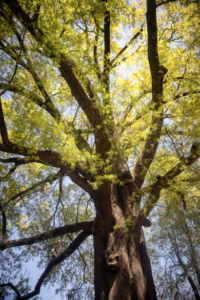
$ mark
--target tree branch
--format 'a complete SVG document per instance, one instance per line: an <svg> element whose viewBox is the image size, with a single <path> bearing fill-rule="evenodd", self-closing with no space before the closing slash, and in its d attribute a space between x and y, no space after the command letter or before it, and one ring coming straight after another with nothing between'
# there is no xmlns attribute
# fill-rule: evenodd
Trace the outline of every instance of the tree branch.
<svg viewBox="0 0 200 300"><path fill-rule="evenodd" d="M28 63L26 64L16 53L12 51L7 47L0 41L0 45L5 53L6 53L12 58L16 61L31 74L33 78L36 85L41 93L42 93L43 97L40 96L30 91L26 90L23 86L7 84L3 83L0 84L0 88L26 96L32 101L34 101L38 105L47 111L54 119L58 123L62 122L67 125L66 127L71 130L74 134L76 138L75 139L77 146L80 150L85 149L91 153L91 149L89 145L78 131L74 127L73 125L69 123L56 107L53 101L44 86L39 76L35 70L29 58L28 57L26 48L20 36L15 27L13 23L14 31L18 39L22 49L27 59ZM88 86L91 92L94 99L96 95L92 92L93 90L91 86Z"/></svg>
<svg viewBox="0 0 200 300"><path fill-rule="evenodd" d="M5 144L9 144L10 142L8 136L6 125L3 112L1 98L0 96L0 129L3 143Z"/></svg>
<svg viewBox="0 0 200 300"><path fill-rule="evenodd" d="M157 2L156 7L158 7L165 4L172 2L176 2L178 0L169 0L165 1L161 0L162 1Z"/></svg>
<svg viewBox="0 0 200 300"><path fill-rule="evenodd" d="M196 89L198 90L194 90L182 92L181 93L174 96L174 100L176 100L182 97L188 96L192 94L199 94L200 92L200 90Z"/></svg>
<svg viewBox="0 0 200 300"><path fill-rule="evenodd" d="M58 237L68 233L72 233L77 232L83 230L90 230L92 227L93 221L89 222L83 222L67 225L48 231L29 238L25 238L8 241L6 241L2 243L0 243L0 250L4 250L8 248L17 247L19 246L30 245L44 241L50 239Z"/></svg>
<svg viewBox="0 0 200 300"><path fill-rule="evenodd" d="M180 158L180 162L176 165L163 176L159 176L154 184L150 186L145 189L150 194L146 202L140 212L138 218L138 223L142 223L146 217L148 217L150 213L155 206L159 199L161 190L170 186L171 182L180 174L184 171L184 166L189 166L193 164L200 156L199 151L200 143L196 143L198 144L193 144L190 150L190 154L188 157L184 157Z"/></svg>
<svg viewBox="0 0 200 300"><path fill-rule="evenodd" d="M124 122L131 111L133 107L134 101L134 99L131 99L130 103L127 106L121 116L116 126L116 127L120 126L122 122ZM146 94L151 92L151 90L145 90L138 96L138 100L145 96ZM127 122L127 123L123 125L123 127L127 127L130 126L132 123L132 121L131 121ZM137 117L143 114L141 113L139 113L134 119L134 120L139 118ZM130 122L130 125L129 124Z"/></svg>
<svg viewBox="0 0 200 300"><path fill-rule="evenodd" d="M110 13L108 9L107 10L107 5L108 1L106 0L102 0L102 2L104 5L104 44L104 71L103 80L105 84L107 93L109 94L110 87L109 86L110 84L109 79L110 63Z"/></svg>
<svg viewBox="0 0 200 300"><path fill-rule="evenodd" d="M14 172L17 168L19 166L16 165L11 168L10 169L6 175L2 177L0 175L0 182L7 181L9 180L12 173L14 173Z"/></svg>
<svg viewBox="0 0 200 300"><path fill-rule="evenodd" d="M140 156L137 162L133 171L133 180L135 185L139 190L142 185L144 181L149 168L157 150L158 145L161 134L163 123L163 112L162 107L163 99L163 82L164 76L167 72L167 69L160 64L158 53L157 30L156 5L156 0L147 0L147 20L148 42L148 58L152 80L152 99L153 113L151 125L144 147Z"/></svg>
<svg viewBox="0 0 200 300"><path fill-rule="evenodd" d="M0 144L0 151L8 153L20 155L29 157L38 156L41 161L53 163L58 167L60 167L70 178L70 179L84 190L92 197L94 193L94 192L91 187L85 179L81 177L78 173L79 171L81 174L81 168L77 163L76 170L72 170L69 165L62 161L60 154L54 151L48 150L43 150L45 151L31 149L27 147L19 146L17 144L11 143L8 145ZM83 173L85 176L84 172L83 170Z"/></svg>
<svg viewBox="0 0 200 300"><path fill-rule="evenodd" d="M98 109L98 105L96 106L94 101L89 98L83 87L77 77L75 73L76 67L73 61L69 59L69 57L59 52L59 45L52 44L50 40L45 41L45 36L43 32L30 17L26 13L20 5L17 0L11 0L7 1L3 0L16 17L25 27L31 34L40 45L44 48L46 47L49 50L43 53L43 54L54 61L58 64L59 62L59 68L61 75L68 85L71 90L72 94L75 98L86 115L89 121L93 128L97 128L95 133L96 137L96 141L98 142L97 151L103 157L105 157L105 153L110 149L109 137L107 132L101 115ZM77 67L77 74L79 71ZM101 146L104 145L104 147Z"/></svg>
<svg viewBox="0 0 200 300"><path fill-rule="evenodd" d="M98 61L98 54L97 56L98 45L99 29L97 28L96 30L94 42L94 46L93 53L95 66L97 70L96 69L96 73L100 81L102 80L102 76Z"/></svg>
<svg viewBox="0 0 200 300"><path fill-rule="evenodd" d="M13 284L9 282L9 283L4 284L0 284L0 287L5 287L10 286L11 288L12 289L13 289L17 296L17 299L21 297L21 295L17 289Z"/></svg>
<svg viewBox="0 0 200 300"><path fill-rule="evenodd" d="M43 282L53 268L57 265L61 263L67 258L76 250L78 249L78 248L81 244L88 236L92 234L91 230L83 230L72 243L62 252L56 257L54 255L53 257L47 266L45 270L40 277L35 287L35 291L31 292L24 296L17 298L17 300L26 300L32 298L32 297L37 295L40 293L40 289Z"/></svg>
<svg viewBox="0 0 200 300"><path fill-rule="evenodd" d="M179 264L182 268L184 272L187 277L189 283L194 293L195 297L196 300L200 300L200 295L199 297L198 291L194 282L188 270L188 269L184 263L180 255L180 254L176 240L176 236L172 237L170 233L169 236L170 234L170 239L173 246L174 250L175 253Z"/></svg>
<svg viewBox="0 0 200 300"><path fill-rule="evenodd" d="M10 168L9 172L3 177L0 176L0 182L3 181L7 181L12 173L16 170L17 167L21 165L26 164L33 162L43 163L41 161L34 159L33 160L31 159L27 160L27 159L16 158L18 157L12 158L4 159L0 157L0 163L12 163L16 164L14 166Z"/></svg>
<svg viewBox="0 0 200 300"><path fill-rule="evenodd" d="M40 186L42 186L46 183L51 182L51 183L58 179L61 175L63 173L60 169L59 172L58 172L54 175L49 175L46 179L42 180L37 183L34 184L30 187L18 193L12 197L4 203L4 207L5 207L11 202L9 201L14 201L15 199L20 198L20 199L24 196L26 195L31 191Z"/></svg>
<svg viewBox="0 0 200 300"><path fill-rule="evenodd" d="M6 226L7 220L5 210L3 205L1 201L0 202L0 209L2 216L2 224L3 222L2 231L2 237L3 243L6 243L7 239L6 230Z"/></svg>
<svg viewBox="0 0 200 300"><path fill-rule="evenodd" d="M115 62L120 56L133 42L143 31L143 25L139 32L136 33L130 40L119 52L120 53L117 53L113 60L112 60L110 64L111 66L112 67Z"/></svg>

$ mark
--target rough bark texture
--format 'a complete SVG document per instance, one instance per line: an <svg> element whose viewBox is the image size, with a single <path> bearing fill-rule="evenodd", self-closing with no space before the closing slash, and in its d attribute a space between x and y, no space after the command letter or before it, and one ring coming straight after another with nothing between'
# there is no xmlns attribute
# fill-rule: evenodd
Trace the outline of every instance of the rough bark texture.
<svg viewBox="0 0 200 300"><path fill-rule="evenodd" d="M141 225L136 225L134 221L136 218L136 203L134 200L134 190L131 182L121 187L114 185L108 184L106 190L104 186L104 195L98 203L101 203L101 206L97 208L97 215L93 229L95 256L95 299L98 300L123 300L136 299L138 300L157 299L151 269L150 263L147 252Z"/></svg>

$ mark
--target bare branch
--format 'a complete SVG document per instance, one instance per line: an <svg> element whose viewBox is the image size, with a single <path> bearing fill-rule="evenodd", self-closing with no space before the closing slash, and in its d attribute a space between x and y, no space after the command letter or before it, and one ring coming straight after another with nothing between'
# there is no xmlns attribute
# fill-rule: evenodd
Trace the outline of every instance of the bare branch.
<svg viewBox="0 0 200 300"><path fill-rule="evenodd" d="M158 2L157 1L156 7L158 7L165 4L172 2L176 2L178 0L168 0L164 1L162 0Z"/></svg>
<svg viewBox="0 0 200 300"><path fill-rule="evenodd" d="M180 98L194 94L199 94L200 92L200 90L196 89L198 90L190 90L183 92L181 92L181 93L174 96L174 100L176 100Z"/></svg>
<svg viewBox="0 0 200 300"><path fill-rule="evenodd" d="M143 30L143 25L139 32L136 33L124 47L120 50L118 54L116 54L116 55L112 61L111 61L110 65L113 66L113 65L118 58L119 58L122 53L123 55L123 53L133 42L142 32Z"/></svg>
<svg viewBox="0 0 200 300"><path fill-rule="evenodd" d="M45 270L40 277L35 287L35 291L31 292L24 296L22 296L17 300L26 300L32 298L32 297L37 295L40 293L40 289L43 282L53 268L57 265L61 263L67 258L76 250L78 249L78 248L81 244L88 236L92 234L91 230L85 230L81 232L77 237L64 251L60 253L57 257L53 256L51 260L47 266Z"/></svg>
<svg viewBox="0 0 200 300"><path fill-rule="evenodd" d="M62 181L63 179L62 174L60 174L59 179L59 194L58 199L54 213L52 215L48 220L49 222L54 216L55 218L55 215L58 209L58 207L61 201L62 204Z"/></svg>
<svg viewBox="0 0 200 300"><path fill-rule="evenodd" d="M17 299L21 297L21 295L17 289L13 284L9 282L9 283L4 284L0 284L0 287L5 287L9 286L13 289L17 296Z"/></svg>
<svg viewBox="0 0 200 300"><path fill-rule="evenodd" d="M134 104L134 100L136 99L131 99L130 103L128 104L120 118L116 126L120 126L122 122L126 120L127 116L128 116L132 109ZM151 90L145 90L138 96L138 100L145 96L147 93L151 93ZM132 121L127 122L124 126L123 124L123 127L127 127L131 125L132 123ZM142 114L140 112L135 118L134 116L134 120L139 118L137 116Z"/></svg>
<svg viewBox="0 0 200 300"><path fill-rule="evenodd" d="M1 243L0 244L0 250L4 250L8 248L16 247L20 246L29 245L35 244L43 241L61 236L68 233L72 233L77 232L83 230L90 230L92 227L93 221L89 222L81 222L63 226L37 235L29 238L25 238L14 240L8 241Z"/></svg>

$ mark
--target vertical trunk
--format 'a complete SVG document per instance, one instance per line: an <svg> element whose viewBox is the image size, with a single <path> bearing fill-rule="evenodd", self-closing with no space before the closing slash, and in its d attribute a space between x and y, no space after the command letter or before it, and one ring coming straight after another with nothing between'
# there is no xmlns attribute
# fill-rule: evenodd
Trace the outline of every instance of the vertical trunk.
<svg viewBox="0 0 200 300"><path fill-rule="evenodd" d="M133 213L134 210L132 204L132 211L130 211L132 196L132 186L127 184L122 187L111 185L106 188L101 189L101 196L96 203L97 215L95 224L93 230L94 239L95 259L95 300L148 300L156 300L156 294L152 276L150 262L147 253L141 226L136 227L134 221L135 217Z"/></svg>
<svg viewBox="0 0 200 300"><path fill-rule="evenodd" d="M146 282L146 295L145 300L156 300L157 298L155 286L152 274L152 272L150 260L149 258L145 240L143 231L143 229L141 233L140 246L140 253L142 265L143 272Z"/></svg>

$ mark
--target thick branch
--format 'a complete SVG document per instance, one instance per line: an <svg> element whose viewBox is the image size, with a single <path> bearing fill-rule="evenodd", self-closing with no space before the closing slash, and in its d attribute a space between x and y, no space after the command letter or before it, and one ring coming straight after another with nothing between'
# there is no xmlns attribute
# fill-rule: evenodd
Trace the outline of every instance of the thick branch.
<svg viewBox="0 0 200 300"><path fill-rule="evenodd" d="M35 287L35 290L32 292L26 295L19 298L17 299L20 300L26 300L31 298L34 296L39 294L40 293L40 289L43 282L53 268L57 265L61 263L67 258L76 250L78 249L78 248L81 244L88 236L92 234L91 230L83 230L78 236L68 247L55 258L52 259L47 266L45 270L39 279Z"/></svg>
<svg viewBox="0 0 200 300"><path fill-rule="evenodd" d="M163 80L164 76L167 72L167 69L161 65L160 65L158 53L157 30L156 7L156 0L147 0L147 20L148 42L148 57L150 69L152 80L152 97L153 113L151 126L149 131L145 145L133 171L133 180L135 185L139 190L143 183L143 182L156 153L160 137L163 124L163 115L162 108L163 98L162 100L163 92Z"/></svg>
<svg viewBox="0 0 200 300"><path fill-rule="evenodd" d="M107 8L107 0L102 0L102 2L104 5L104 11L105 9L104 16L104 82L106 86L106 90L109 95L109 80L110 62L110 13Z"/></svg>
<svg viewBox="0 0 200 300"><path fill-rule="evenodd" d="M68 233L72 233L77 232L83 230L88 230L92 228L93 221L89 222L83 222L67 225L52 230L47 232L45 232L29 238L25 238L8 241L5 242L0 244L0 250L4 250L8 248L17 247L19 246L30 245L44 241L50 239L58 237Z"/></svg>
<svg viewBox="0 0 200 300"><path fill-rule="evenodd" d="M8 91L15 92L28 98L39 106L46 110L54 119L58 123L63 122L69 130L73 132L75 136L76 145L80 150L85 149L89 152L91 152L91 149L89 145L78 131L74 128L72 124L68 123L63 115L62 115L53 102L53 101L44 86L39 76L32 65L30 59L28 59L28 64L25 64L23 60L15 53L12 51L1 42L0 44L5 53L6 53L20 64L24 68L31 74L37 86L41 93L42 93L43 97L31 91L27 90L22 86L18 85L14 85L2 83L0 83L0 88ZM24 51L26 54L26 50L21 39L19 34L17 34ZM92 94L92 90L93 92L91 85L90 88ZM95 98L95 94L93 93L93 97ZM66 130L65 133L69 133Z"/></svg>
<svg viewBox="0 0 200 300"><path fill-rule="evenodd" d="M154 76L158 74L160 68L160 64L158 55L157 36L157 25L156 6L156 0L147 0L147 21L148 41L148 58L152 77L154 80Z"/></svg>
<svg viewBox="0 0 200 300"><path fill-rule="evenodd" d="M93 128L98 128L95 132L96 140L99 145L96 149L98 153L105 157L107 152L110 148L109 137L107 132L106 132L102 117L98 109L98 105L95 105L95 101L90 99L77 77L75 73L76 69L78 74L80 73L73 61L69 59L69 57L59 52L63 45L56 45L51 43L50 39L45 40L43 31L36 24L25 12L17 1L9 0L8 2L4 1L5 3L15 15L18 19L32 35L35 39L42 47L44 49L46 46L47 51L43 52L44 55L59 64L59 69L63 78L71 89L72 94L75 98L86 115L89 121ZM85 82L84 78L81 74L84 82Z"/></svg>
<svg viewBox="0 0 200 300"><path fill-rule="evenodd" d="M61 157L60 154L54 151L48 150L44 151L40 150L35 150L12 143L8 144L10 145L6 145L0 144L0 151L13 154L21 155L29 157L34 156L38 157L41 161L53 163L57 165L57 167L60 167L70 178L70 179L84 190L92 197L94 193L91 187L87 182L87 181L80 176L77 171L71 169L69 165L63 162ZM78 167L78 164L76 168L81 174L81 168Z"/></svg>

